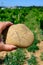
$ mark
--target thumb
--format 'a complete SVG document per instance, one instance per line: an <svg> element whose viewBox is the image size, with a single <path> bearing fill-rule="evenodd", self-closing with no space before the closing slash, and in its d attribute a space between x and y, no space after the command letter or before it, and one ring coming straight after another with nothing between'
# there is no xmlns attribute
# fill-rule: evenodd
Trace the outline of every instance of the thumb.
<svg viewBox="0 0 43 65"><path fill-rule="evenodd" d="M4 51L10 51L16 49L17 47L13 45L10 45L4 44Z"/></svg>
<svg viewBox="0 0 43 65"><path fill-rule="evenodd" d="M1 51L11 51L17 48L17 47L12 45L2 44L1 47Z"/></svg>

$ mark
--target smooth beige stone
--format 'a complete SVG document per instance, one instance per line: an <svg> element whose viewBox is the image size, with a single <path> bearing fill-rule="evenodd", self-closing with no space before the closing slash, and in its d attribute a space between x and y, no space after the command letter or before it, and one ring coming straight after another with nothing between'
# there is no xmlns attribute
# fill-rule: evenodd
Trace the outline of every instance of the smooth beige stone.
<svg viewBox="0 0 43 65"><path fill-rule="evenodd" d="M11 46L11 44L19 47L25 47L29 46L33 43L34 37L34 36L31 30L28 28L23 24L15 24L17 25L13 25L8 28L8 30L6 29L3 34L4 36L5 42L6 44L10 44ZM6 31L7 31L7 32L6 33Z"/></svg>

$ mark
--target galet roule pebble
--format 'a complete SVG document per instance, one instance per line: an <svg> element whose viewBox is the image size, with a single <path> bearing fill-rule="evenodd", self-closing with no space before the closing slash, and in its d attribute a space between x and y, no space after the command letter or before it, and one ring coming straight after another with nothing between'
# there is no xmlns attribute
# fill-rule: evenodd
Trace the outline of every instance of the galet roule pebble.
<svg viewBox="0 0 43 65"><path fill-rule="evenodd" d="M32 32L26 25L23 24L16 24L16 25L13 25L9 27L8 30L6 29L6 30L5 29L3 33L4 40L6 44L10 44L10 45L12 44L19 47L27 47L31 45L34 39L34 36ZM7 31L7 32L6 32Z"/></svg>

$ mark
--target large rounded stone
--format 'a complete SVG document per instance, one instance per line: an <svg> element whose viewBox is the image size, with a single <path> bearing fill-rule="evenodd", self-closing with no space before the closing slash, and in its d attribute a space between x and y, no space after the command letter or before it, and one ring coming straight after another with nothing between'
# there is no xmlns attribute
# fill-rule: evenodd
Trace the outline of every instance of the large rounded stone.
<svg viewBox="0 0 43 65"><path fill-rule="evenodd" d="M4 37L4 40L6 44L10 44L11 45L12 44L19 47L26 47L31 45L34 39L34 36L30 29L29 29L23 24L15 24L17 25L13 25L9 27L7 31L7 28L6 31L5 29L3 33Z"/></svg>

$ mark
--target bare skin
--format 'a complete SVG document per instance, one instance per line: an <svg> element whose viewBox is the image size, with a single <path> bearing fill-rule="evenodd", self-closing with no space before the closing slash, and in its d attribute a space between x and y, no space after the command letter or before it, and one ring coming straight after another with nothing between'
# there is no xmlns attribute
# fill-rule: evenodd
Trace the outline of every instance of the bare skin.
<svg viewBox="0 0 43 65"><path fill-rule="evenodd" d="M4 44L4 43L1 39L0 44L0 51L10 51L16 49L16 46ZM10 26L14 24L10 22L0 22L0 35L4 29L8 26Z"/></svg>

